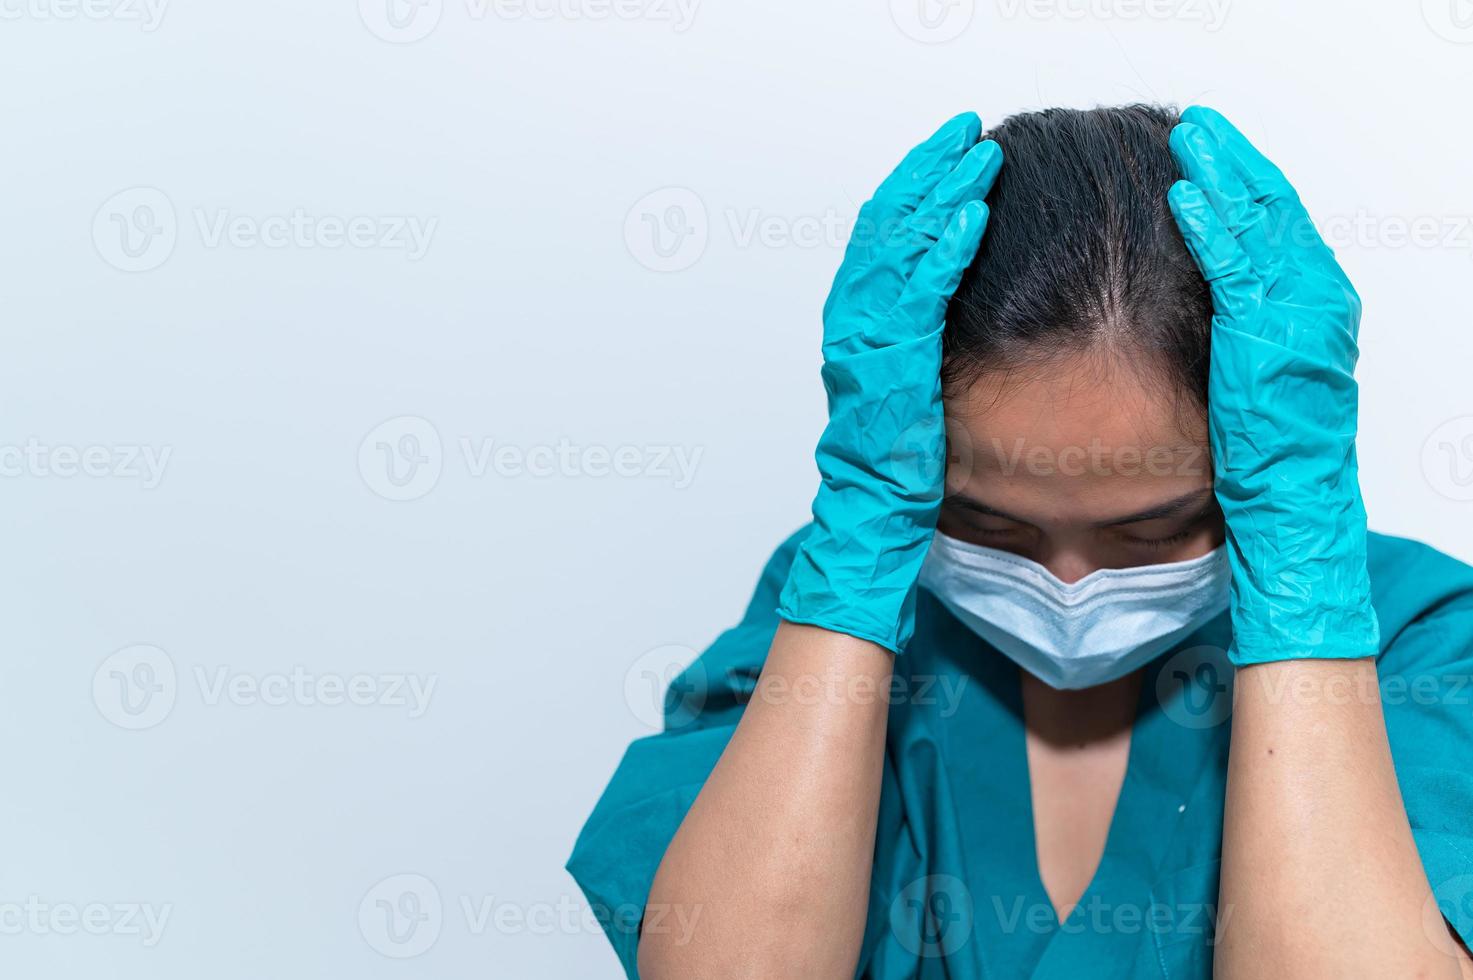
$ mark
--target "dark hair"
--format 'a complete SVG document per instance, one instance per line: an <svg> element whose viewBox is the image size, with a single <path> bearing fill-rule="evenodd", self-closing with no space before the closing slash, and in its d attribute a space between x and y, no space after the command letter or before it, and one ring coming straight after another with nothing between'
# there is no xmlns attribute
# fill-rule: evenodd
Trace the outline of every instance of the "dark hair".
<svg viewBox="0 0 1473 980"><path fill-rule="evenodd" d="M1135 369L1153 373L1205 409L1212 301L1204 279L1188 252L1167 205L1167 190L1180 177L1167 140L1180 115L1172 108L1142 105L1083 110L1057 108L1011 116L986 135L1001 144L1005 164L987 199L991 214L982 247L949 306L944 339L946 383L964 385L983 369L1045 362L1059 356L1095 350L1121 356Z"/></svg>

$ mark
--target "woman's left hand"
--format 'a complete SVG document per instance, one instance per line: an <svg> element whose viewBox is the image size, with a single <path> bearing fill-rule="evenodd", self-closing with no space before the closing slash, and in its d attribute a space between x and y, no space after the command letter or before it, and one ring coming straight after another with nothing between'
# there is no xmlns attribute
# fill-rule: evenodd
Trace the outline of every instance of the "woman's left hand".
<svg viewBox="0 0 1473 980"><path fill-rule="evenodd" d="M1366 516L1358 485L1356 456L1357 386L1354 379L1361 301L1282 173L1219 113L1197 106L1186 110L1170 142L1185 178L1170 189L1169 204L1189 248L1211 287L1214 305L1208 402L1217 496L1226 521L1226 536L1232 571L1233 662L1239 666L1294 659L1369 657L1378 651L1378 634L1366 566Z"/></svg>
<svg viewBox="0 0 1473 980"><path fill-rule="evenodd" d="M1171 209L1212 290L1214 304L1208 398L1217 495L1225 516L1232 580L1232 660L1242 669L1235 685L1224 813L1219 907L1234 911L1215 936L1213 974L1225 980L1262 976L1267 962L1277 977L1366 976L1456 977L1473 963L1448 951L1456 943L1441 920L1400 791L1379 694L1377 620L1370 600L1364 508L1358 487L1356 458L1357 386L1353 379L1361 301L1284 177L1222 115L1193 107L1172 134L1171 146L1185 177L1169 193Z"/></svg>

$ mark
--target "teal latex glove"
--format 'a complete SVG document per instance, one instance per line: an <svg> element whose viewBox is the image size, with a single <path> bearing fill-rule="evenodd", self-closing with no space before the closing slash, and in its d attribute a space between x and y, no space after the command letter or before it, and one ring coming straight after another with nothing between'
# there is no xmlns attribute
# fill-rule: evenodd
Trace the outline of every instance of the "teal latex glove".
<svg viewBox="0 0 1473 980"><path fill-rule="evenodd" d="M940 382L943 324L948 303L980 245L989 212L982 202L1002 166L1001 148L993 141L979 143L981 122L970 112L951 120L927 141L912 150L864 206L823 312L823 375L830 419L815 452L822 482L813 504L814 524L796 556L777 611L784 619L847 633L900 653L912 633L915 584L934 532L945 477L945 431Z"/></svg>
<svg viewBox="0 0 1473 980"><path fill-rule="evenodd" d="M1214 306L1208 400L1217 497L1224 515L1232 578L1233 662L1239 666L1292 659L1369 657L1378 651L1378 623L1371 603L1366 561L1366 516L1359 489L1355 448L1358 388L1354 379L1361 301L1282 173L1218 112L1193 106L1170 136L1172 150L1185 178L1170 189L1169 204L1189 248L1211 287Z"/></svg>

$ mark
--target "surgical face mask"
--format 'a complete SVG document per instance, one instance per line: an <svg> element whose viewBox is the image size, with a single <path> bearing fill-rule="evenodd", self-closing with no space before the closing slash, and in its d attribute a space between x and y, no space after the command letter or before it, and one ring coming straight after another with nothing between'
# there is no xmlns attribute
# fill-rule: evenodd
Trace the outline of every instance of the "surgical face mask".
<svg viewBox="0 0 1473 980"><path fill-rule="evenodd" d="M1064 583L1040 564L1007 552L963 542L937 532L921 572L920 584L932 592L964 624L1026 670L1055 689L1080 689L1117 680L1150 662L1227 608L1230 571L1224 547L1189 561L1096 571L1073 583Z"/></svg>

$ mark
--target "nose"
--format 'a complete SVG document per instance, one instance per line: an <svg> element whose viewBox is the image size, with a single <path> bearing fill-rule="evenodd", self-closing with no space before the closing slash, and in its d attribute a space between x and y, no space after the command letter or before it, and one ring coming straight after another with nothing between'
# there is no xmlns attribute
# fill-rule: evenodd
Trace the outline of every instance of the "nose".
<svg viewBox="0 0 1473 980"><path fill-rule="evenodd" d="M1039 561L1051 574L1066 584L1073 584L1101 567L1087 555L1072 549L1060 549L1042 557Z"/></svg>

